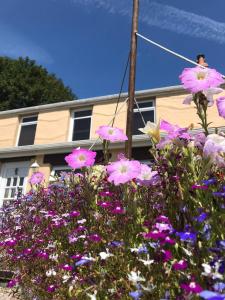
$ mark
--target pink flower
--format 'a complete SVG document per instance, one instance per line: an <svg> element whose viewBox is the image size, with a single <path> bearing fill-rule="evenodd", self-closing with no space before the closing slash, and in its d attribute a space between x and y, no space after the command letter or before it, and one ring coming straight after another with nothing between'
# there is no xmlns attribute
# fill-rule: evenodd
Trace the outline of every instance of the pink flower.
<svg viewBox="0 0 225 300"><path fill-rule="evenodd" d="M185 260L181 260L173 264L173 269L176 270L185 270L186 269L188 265L186 261Z"/></svg>
<svg viewBox="0 0 225 300"><path fill-rule="evenodd" d="M128 139L126 135L124 134L122 129L117 128L109 126L100 126L98 130L96 132L102 139L107 140L113 142L120 141L124 141Z"/></svg>
<svg viewBox="0 0 225 300"><path fill-rule="evenodd" d="M108 208L112 206L111 202L104 201L101 201L97 202L97 205L103 208Z"/></svg>
<svg viewBox="0 0 225 300"><path fill-rule="evenodd" d="M224 118L225 118L225 97L219 97L216 102L219 115L220 116Z"/></svg>
<svg viewBox="0 0 225 300"><path fill-rule="evenodd" d="M84 167L91 166L94 164L96 155L96 152L91 151L86 149L74 149L72 153L65 157L65 159L69 166L74 169L78 169Z"/></svg>
<svg viewBox="0 0 225 300"><path fill-rule="evenodd" d="M47 291L51 293L54 292L55 292L55 291L57 287L54 285L50 285L47 287Z"/></svg>
<svg viewBox="0 0 225 300"><path fill-rule="evenodd" d="M135 178L140 174L141 166L140 162L133 160L130 161L125 159L121 159L121 160L114 162L107 166L107 171L109 174L108 181L110 182L114 182L115 185L123 184L126 183Z"/></svg>
<svg viewBox="0 0 225 300"><path fill-rule="evenodd" d="M193 68L185 68L182 73L179 77L184 87L192 93L196 93L201 91L208 90L206 89L217 87L224 82L224 81L221 74L219 73L214 69L212 69L208 68L204 69L200 67L197 67Z"/></svg>
<svg viewBox="0 0 225 300"><path fill-rule="evenodd" d="M73 269L73 267L67 264L63 265L62 264L61 269L62 269L66 271L72 271Z"/></svg>
<svg viewBox="0 0 225 300"><path fill-rule="evenodd" d="M170 250L161 250L163 257L162 257L164 262L166 262L170 260L171 258L172 260L172 254Z"/></svg>
<svg viewBox="0 0 225 300"><path fill-rule="evenodd" d="M213 106L214 102L213 95L218 94L224 91L222 88L210 88L204 91L202 91L203 93L206 97L208 101L208 105L209 107ZM193 99L193 95L191 95L193 94L186 96L183 102L183 104L188 104L190 105Z"/></svg>
<svg viewBox="0 0 225 300"><path fill-rule="evenodd" d="M182 284L179 286L187 292L190 293L190 292L198 294L199 293L203 290L201 286L195 282L193 281L192 281L188 284Z"/></svg>
<svg viewBox="0 0 225 300"><path fill-rule="evenodd" d="M40 172L37 172L33 173L29 181L31 184L41 184L39 183L43 182L44 178L44 174Z"/></svg>
<svg viewBox="0 0 225 300"><path fill-rule="evenodd" d="M203 155L211 159L211 161L218 165L220 167L224 167L225 165L225 161L221 154L224 154L225 152L225 137L221 136L217 134L211 134L207 136L205 144L203 150Z"/></svg>
<svg viewBox="0 0 225 300"><path fill-rule="evenodd" d="M73 211L69 213L70 217L76 217L80 216L80 212L76 211Z"/></svg>
<svg viewBox="0 0 225 300"><path fill-rule="evenodd" d="M137 177L138 182L142 185L148 185L156 183L156 175L158 174L157 171L152 171L152 170L149 166L145 164L141 164L141 168L140 173Z"/></svg>

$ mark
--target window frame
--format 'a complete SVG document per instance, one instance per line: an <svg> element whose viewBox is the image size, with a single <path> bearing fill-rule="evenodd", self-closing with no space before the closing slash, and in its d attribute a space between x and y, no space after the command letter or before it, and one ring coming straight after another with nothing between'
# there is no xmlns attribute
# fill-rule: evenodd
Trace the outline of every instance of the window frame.
<svg viewBox="0 0 225 300"><path fill-rule="evenodd" d="M18 145L19 143L22 127L22 126L37 125L38 123L38 114L33 114L35 115L29 115L21 116L19 122L18 135L17 133L16 146L18 147L27 146L29 145L20 145L20 146ZM27 122L23 123L23 119L26 118L30 118L33 117L37 117L37 120L35 121ZM36 132L35 130L34 143L35 141ZM31 144L34 145L34 144L35 143Z"/></svg>
<svg viewBox="0 0 225 300"><path fill-rule="evenodd" d="M83 108L75 109L71 111L70 120L70 124L69 137L69 141L72 142L79 141L81 140L73 140L74 126L74 120L78 119L86 119L90 118L90 128L89 137L88 139L84 139L81 141L86 140L89 140L91 135L92 127L93 108L94 107L87 107ZM75 118L74 115L74 113L84 111L89 111L87 110L91 110L91 115L82 117Z"/></svg>
<svg viewBox="0 0 225 300"><path fill-rule="evenodd" d="M142 99L144 100L140 99L136 99L136 100L139 106L142 103L152 103L152 106L148 107L144 107L144 108L139 107L139 109L138 111L138 108L134 108L133 111L133 118L134 120L135 113L139 113L139 111L140 110L141 114L143 112L149 111L153 111L154 113L154 119L153 123L157 122L156 121L156 114L155 99ZM141 134L132 134L133 136L138 135L144 135L144 133L139 133ZM136 104L136 102L134 102L134 107ZM144 128L144 123L143 126ZM134 124L134 121L133 122Z"/></svg>

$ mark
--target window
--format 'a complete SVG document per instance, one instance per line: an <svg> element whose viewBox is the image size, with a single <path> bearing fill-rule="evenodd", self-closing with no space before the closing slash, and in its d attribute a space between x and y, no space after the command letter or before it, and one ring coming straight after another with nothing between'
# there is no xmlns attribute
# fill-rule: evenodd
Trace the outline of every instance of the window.
<svg viewBox="0 0 225 300"><path fill-rule="evenodd" d="M82 110L73 112L73 128L72 139L73 141L80 140L85 140L90 138L91 119L92 115L92 110L90 109L88 110Z"/></svg>
<svg viewBox="0 0 225 300"><path fill-rule="evenodd" d="M133 135L135 135L144 134L138 130L140 129L138 128L143 128L144 126L142 118L143 115L145 122L149 121L154 122L155 120L155 112L154 101L153 100L149 100L145 101L142 101L138 102L139 110L135 102L134 107L133 126ZM141 112L141 114L139 113ZM142 114L142 116L140 115ZM140 112L139 111L140 109Z"/></svg>
<svg viewBox="0 0 225 300"><path fill-rule="evenodd" d="M21 121L20 131L18 143L18 146L31 145L35 144L34 143L35 135L36 131L37 121L38 116L29 116L27 117L23 117Z"/></svg>

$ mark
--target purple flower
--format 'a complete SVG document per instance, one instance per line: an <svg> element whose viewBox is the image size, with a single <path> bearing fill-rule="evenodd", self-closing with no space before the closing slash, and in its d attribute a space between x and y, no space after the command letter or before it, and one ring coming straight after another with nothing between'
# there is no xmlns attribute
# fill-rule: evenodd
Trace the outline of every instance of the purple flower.
<svg viewBox="0 0 225 300"><path fill-rule="evenodd" d="M50 293L56 292L55 291L57 287L56 286L52 284L53 285L49 285L47 288L47 291Z"/></svg>
<svg viewBox="0 0 225 300"><path fill-rule="evenodd" d="M207 180L203 180L202 183L205 185L212 185L216 183L217 182L216 178L211 178Z"/></svg>
<svg viewBox="0 0 225 300"><path fill-rule="evenodd" d="M216 102L219 115L220 116L224 118L225 118L225 97L219 97Z"/></svg>
<svg viewBox="0 0 225 300"><path fill-rule="evenodd" d="M76 169L78 169L84 167L91 166L94 164L96 155L96 152L91 151L86 149L74 149L72 153L65 157L65 160L71 168Z"/></svg>
<svg viewBox="0 0 225 300"><path fill-rule="evenodd" d="M44 174L40 172L36 172L34 173L33 173L29 181L30 184L39 184L43 182L44 180Z"/></svg>
<svg viewBox="0 0 225 300"><path fill-rule="evenodd" d="M201 292L203 290L201 286L195 282L193 281L187 284L181 284L180 287L185 290L185 291L189 293L192 292L190 293L195 293L197 294Z"/></svg>
<svg viewBox="0 0 225 300"><path fill-rule="evenodd" d="M75 264L75 266L80 266L88 264L92 261L91 260L85 259L82 259L78 260Z"/></svg>
<svg viewBox="0 0 225 300"><path fill-rule="evenodd" d="M167 238L166 237L166 234L162 232L160 232L160 231L156 229L154 230L144 234L144 238L148 239L150 238L154 240L163 239Z"/></svg>
<svg viewBox="0 0 225 300"><path fill-rule="evenodd" d="M209 136L208 134L203 150L203 155L208 158L210 158L212 162L216 163L219 167L223 167L225 166L225 162L223 156L222 158L221 154L225 153L225 137L221 136L217 134L210 134Z"/></svg>
<svg viewBox="0 0 225 300"><path fill-rule="evenodd" d="M162 257L164 262L166 262L172 259L172 254L170 250L161 250L163 257Z"/></svg>
<svg viewBox="0 0 225 300"><path fill-rule="evenodd" d="M210 88L218 87L218 86L224 82L224 81L221 74L216 71L216 70L208 68L204 69L200 67L196 67L192 68L185 68L182 73L179 77L185 89L189 90L191 93L195 93L206 90Z"/></svg>
<svg viewBox="0 0 225 300"><path fill-rule="evenodd" d="M191 189L192 188L193 189L206 190L208 189L208 186L201 185L198 184L192 185Z"/></svg>
<svg viewBox="0 0 225 300"><path fill-rule="evenodd" d="M140 185L143 185L147 186L153 184L155 184L157 180L156 175L157 177L158 172L156 171L152 171L152 170L149 166L145 164L141 164L140 174L137 177L137 179Z"/></svg>
<svg viewBox="0 0 225 300"><path fill-rule="evenodd" d="M200 148L198 149L202 149L205 143L206 139L206 138L205 134L201 132L202 133L198 133L193 136L194 144L194 146Z"/></svg>
<svg viewBox="0 0 225 300"><path fill-rule="evenodd" d="M141 170L141 166L140 162L133 160L130 161L125 159L121 159L121 160L114 162L107 166L107 172L109 173L108 182L112 182L116 185L122 184L126 183L135 178L139 175Z"/></svg>
<svg viewBox="0 0 225 300"><path fill-rule="evenodd" d="M18 279L16 278L11 280L7 283L7 287L9 288L12 288L18 284Z"/></svg>
<svg viewBox="0 0 225 300"><path fill-rule="evenodd" d="M221 282L216 282L218 283L215 283L213 287L214 287L214 289L218 292L223 292L221 291L225 290L225 283Z"/></svg>
<svg viewBox="0 0 225 300"><path fill-rule="evenodd" d="M208 215L209 214L202 212L204 213L202 213L197 217L194 219L197 221L200 223L201 223L206 220L206 219Z"/></svg>
<svg viewBox="0 0 225 300"><path fill-rule="evenodd" d="M122 141L126 141L128 139L126 135L123 132L123 130L115 127L107 126L100 126L98 130L96 132L103 140L107 140L113 142Z"/></svg>
<svg viewBox="0 0 225 300"><path fill-rule="evenodd" d="M185 270L188 266L187 262L185 260L181 260L179 261L174 263L173 265L173 269L176 270Z"/></svg>
<svg viewBox="0 0 225 300"><path fill-rule="evenodd" d="M112 204L111 202L103 201L99 201L98 200L97 205L103 208L109 208L113 205Z"/></svg>
<svg viewBox="0 0 225 300"><path fill-rule="evenodd" d="M141 297L143 293L139 290L135 290L137 291L133 291L129 293L130 296L135 300L141 299L139 298Z"/></svg>
<svg viewBox="0 0 225 300"><path fill-rule="evenodd" d="M198 295L204 299L209 300L224 300L225 298L225 294L222 295L215 292L210 291L206 290L203 291Z"/></svg>
<svg viewBox="0 0 225 300"><path fill-rule="evenodd" d="M197 233L185 232L177 232L176 235L180 237L181 241L195 241L197 237L196 234Z"/></svg>

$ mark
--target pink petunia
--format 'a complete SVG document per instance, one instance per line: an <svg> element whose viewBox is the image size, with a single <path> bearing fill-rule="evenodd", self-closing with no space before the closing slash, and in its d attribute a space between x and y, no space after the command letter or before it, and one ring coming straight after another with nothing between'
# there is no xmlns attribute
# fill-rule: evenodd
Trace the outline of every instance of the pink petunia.
<svg viewBox="0 0 225 300"><path fill-rule="evenodd" d="M86 149L74 149L72 153L65 157L65 160L70 167L74 169L78 169L83 167L92 166L95 162L96 152L91 151Z"/></svg>
<svg viewBox="0 0 225 300"><path fill-rule="evenodd" d="M137 177L137 179L140 185L148 185L155 184L157 181L156 175L158 174L157 171L152 171L152 170L149 166L145 164L141 164L141 168L140 173Z"/></svg>
<svg viewBox="0 0 225 300"><path fill-rule="evenodd" d="M185 89L189 90L191 93L195 93L206 90L210 88L214 88L217 87L223 83L224 83L224 81L221 74L219 73L214 69L206 68L206 69L199 67L195 67L193 68L185 68L182 73L179 77Z"/></svg>
<svg viewBox="0 0 225 300"><path fill-rule="evenodd" d="M39 184L44 181L44 174L41 172L36 172L34 173L33 173L29 181L29 183L34 184Z"/></svg>
<svg viewBox="0 0 225 300"><path fill-rule="evenodd" d="M225 118L225 97L219 97L216 102L219 115L220 116L224 118Z"/></svg>
<svg viewBox="0 0 225 300"><path fill-rule="evenodd" d="M107 126L100 126L98 130L96 132L102 139L107 140L113 142L122 141L126 141L128 139L127 137L123 132L123 130L115 127Z"/></svg>
<svg viewBox="0 0 225 300"><path fill-rule="evenodd" d="M121 160L114 162L107 166L107 172L109 173L108 182L112 182L116 185L122 184L126 183L135 178L139 175L141 170L141 166L140 162L133 160L130 161L125 159L121 159Z"/></svg>

